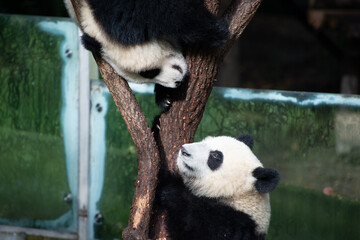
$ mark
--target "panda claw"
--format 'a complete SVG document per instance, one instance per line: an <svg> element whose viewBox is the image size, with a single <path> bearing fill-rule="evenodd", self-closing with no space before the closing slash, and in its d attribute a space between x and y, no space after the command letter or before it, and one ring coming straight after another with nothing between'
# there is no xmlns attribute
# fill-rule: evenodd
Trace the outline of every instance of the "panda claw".
<svg viewBox="0 0 360 240"><path fill-rule="evenodd" d="M156 104L160 107L163 112L167 112L169 110L173 103L172 98L170 93L172 89L171 88L167 88L158 84L156 84L155 87L155 100Z"/></svg>

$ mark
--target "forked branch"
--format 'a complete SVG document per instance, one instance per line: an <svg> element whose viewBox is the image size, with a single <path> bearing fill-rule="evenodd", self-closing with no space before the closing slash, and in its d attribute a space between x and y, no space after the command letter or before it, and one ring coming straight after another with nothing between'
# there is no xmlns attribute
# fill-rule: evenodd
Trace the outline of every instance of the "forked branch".
<svg viewBox="0 0 360 240"><path fill-rule="evenodd" d="M170 169L174 169L176 156L178 150L182 144L193 141L198 126L202 117L206 103L214 85L219 65L228 51L239 37L257 10L261 0L233 0L223 15L224 19L229 23L230 36L226 44L220 49L207 52L194 48L187 51L186 56L189 69L189 79L177 89L176 93L180 100L176 101L167 113L163 113L159 119L160 127L158 138L156 142L137 101L127 82L122 78L99 56L94 56L98 65L104 80L125 122L137 149L139 165L138 174L135 187L135 193L129 219L129 224L123 233L123 240L136 239L149 239L149 224L154 197L160 160L160 153ZM219 10L219 0L204 0L207 7L212 13L217 14ZM168 239L161 221L155 228L155 239ZM71 0L78 20L80 16L79 12L82 0ZM161 229L161 232L156 232L156 229ZM162 215L159 219L164 219Z"/></svg>

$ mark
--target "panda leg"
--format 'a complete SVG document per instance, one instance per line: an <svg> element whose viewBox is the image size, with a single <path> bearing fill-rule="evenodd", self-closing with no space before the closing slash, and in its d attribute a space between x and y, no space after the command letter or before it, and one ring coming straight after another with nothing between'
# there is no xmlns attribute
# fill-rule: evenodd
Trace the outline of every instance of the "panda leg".
<svg viewBox="0 0 360 240"><path fill-rule="evenodd" d="M170 108L175 100L176 101L184 100L186 96L186 89L188 84L188 80L186 76L183 81L179 87L177 88L168 88L163 86L159 84L155 84L154 93L155 91L155 101L158 106L164 111L162 112L167 112Z"/></svg>
<svg viewBox="0 0 360 240"><path fill-rule="evenodd" d="M168 88L177 88L180 86L188 72L187 65L187 64L183 55L182 54L177 52L174 52L169 55L164 57L159 63L160 71L158 75L153 78L153 82L154 82Z"/></svg>
<svg viewBox="0 0 360 240"><path fill-rule="evenodd" d="M167 112L170 108L172 104L173 100L171 97L172 88L168 88L158 84L155 84L154 93L155 91L155 100L156 104L160 107L163 112Z"/></svg>
<svg viewBox="0 0 360 240"><path fill-rule="evenodd" d="M81 38L81 41L83 45L85 48L93 53L98 54L101 52L101 44L94 38L85 33L84 33Z"/></svg>

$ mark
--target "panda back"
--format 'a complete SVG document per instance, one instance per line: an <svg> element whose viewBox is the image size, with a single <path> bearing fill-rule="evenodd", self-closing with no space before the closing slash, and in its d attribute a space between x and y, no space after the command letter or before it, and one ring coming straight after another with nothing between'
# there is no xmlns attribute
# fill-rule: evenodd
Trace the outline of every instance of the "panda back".
<svg viewBox="0 0 360 240"><path fill-rule="evenodd" d="M177 240L228 240L232 239L245 240L264 240L266 236L257 234L256 229L256 225L249 215L225 205L221 203L216 199L203 197L198 197L192 194L190 190L186 188L179 176L174 176L168 175L166 178L162 177L160 179L161 183L158 189L158 197L160 201L160 206L167 211L167 218L166 220L168 231L172 239Z"/></svg>
<svg viewBox="0 0 360 240"><path fill-rule="evenodd" d="M205 7L202 0L105 0L87 0L90 6L96 19L104 29L104 31L116 41L124 45L140 44L155 39L166 39L173 40L181 44L190 44L202 42L212 45L219 45L225 41L228 33L227 24L216 19Z"/></svg>

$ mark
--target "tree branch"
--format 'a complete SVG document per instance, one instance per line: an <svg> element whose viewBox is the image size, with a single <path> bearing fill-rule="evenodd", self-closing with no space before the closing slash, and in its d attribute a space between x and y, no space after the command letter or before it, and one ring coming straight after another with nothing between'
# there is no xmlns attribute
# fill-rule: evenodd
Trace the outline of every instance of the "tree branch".
<svg viewBox="0 0 360 240"><path fill-rule="evenodd" d="M135 191L133 199L133 203L130 212L128 227L123 232L123 239L139 239L143 240L148 239L149 226L152 207L154 201L157 182L157 176L160 166L160 157L156 143L153 135L139 104L136 99L126 80L122 79L99 55L94 55L97 64L104 80L126 124L137 150L138 156L138 174L135 186ZM71 0L77 17L80 23L80 12L81 0Z"/></svg>
<svg viewBox="0 0 360 240"><path fill-rule="evenodd" d="M176 155L182 144L193 141L197 128L201 120L205 107L207 101L216 80L216 75L218 71L218 67L226 54L241 34L254 15L261 1L262 0L234 0L225 12L223 17L229 24L230 38L220 51L206 52L199 52L199 49L191 49L186 53L187 57L187 62L189 66L189 78L187 84L182 84L177 90L177 98L183 100L175 102L168 112L161 115L160 120L160 140L158 143L164 151L161 153L165 159L170 170L176 169L175 163ZM205 3L209 10L215 12L219 9L219 0L205 0ZM173 133L179 133L178 135Z"/></svg>
<svg viewBox="0 0 360 240"><path fill-rule="evenodd" d="M165 151L164 156L167 164L170 170L176 169L176 161L177 152L183 144L193 141L198 126L201 120L205 107L207 101L212 89L218 69L216 57L204 52L199 54L198 49L191 49L187 54L187 64L188 62L190 76L186 84L181 85L177 92L179 98L184 100L174 102L173 105L168 112L161 115L160 122L160 135L161 141L157 143L160 144Z"/></svg>
<svg viewBox="0 0 360 240"><path fill-rule="evenodd" d="M160 166L160 157L156 143L151 130L148 125L145 117L137 101L126 80L122 79L100 56L94 56L104 80L127 126L138 153L138 174L135 186L135 191L129 217L128 227L123 232L123 239L148 239L149 226L152 207L155 196L155 191L157 184L157 176Z"/></svg>
<svg viewBox="0 0 360 240"><path fill-rule="evenodd" d="M240 36L254 15L258 8L262 0L234 0L232 2L224 13L223 18L228 22L229 26L230 35L229 40L225 46L221 49L220 54L224 57L231 47Z"/></svg>
<svg viewBox="0 0 360 240"><path fill-rule="evenodd" d="M204 0L204 3L207 8L212 14L217 15L219 11L220 5L220 0Z"/></svg>
<svg viewBox="0 0 360 240"><path fill-rule="evenodd" d="M73 6L76 17L78 21L79 23L80 21L80 12L79 10L81 6L81 1L83 0L71 0L71 2ZM80 25L79 27L81 27Z"/></svg>
<svg viewBox="0 0 360 240"><path fill-rule="evenodd" d="M157 140L159 147L161 156L170 171L176 171L176 158L178 151L182 145L189 142L193 142L196 131L200 123L205 107L206 103L214 85L219 66L226 54L241 34L254 14L259 5L262 0L244 0L246 1L234 0L230 5L224 16L225 20L229 22L230 37L225 46L218 51L208 52L199 52L199 49L194 48L187 51L186 55L189 68L189 78L176 91L175 98L181 100L175 102L168 112L162 114L159 120L160 124L159 136ZM164 220L166 213L161 211L157 213L153 231L154 233L153 239L169 239L168 234L164 225ZM219 0L205 0L205 4L211 12L217 13L219 9Z"/></svg>
<svg viewBox="0 0 360 240"><path fill-rule="evenodd" d="M176 98L181 100L174 102L172 106L168 112L162 114L159 120L160 124L159 136L156 140L160 150L161 158L167 166L170 171L176 170L176 160L177 154L181 146L186 143L193 142L195 134L202 117L206 103L213 87L218 68L216 57L205 52L199 53L198 49L194 48L189 50L187 54L187 61L189 68L189 77L176 91ZM155 222L152 227L153 234L152 239L158 239L165 240L170 239L165 224L166 213L162 211L157 211L155 218Z"/></svg>

